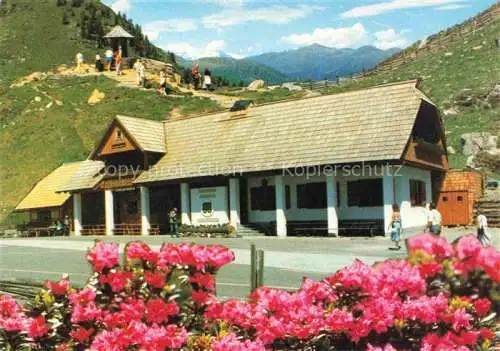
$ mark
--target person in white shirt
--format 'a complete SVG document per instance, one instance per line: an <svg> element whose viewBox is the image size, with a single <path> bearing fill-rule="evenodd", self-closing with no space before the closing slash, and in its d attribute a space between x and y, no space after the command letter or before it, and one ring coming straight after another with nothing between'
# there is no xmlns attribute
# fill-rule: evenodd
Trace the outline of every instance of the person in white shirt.
<svg viewBox="0 0 500 351"><path fill-rule="evenodd" d="M140 72L141 68L140 67L142 64L139 58L135 63L134 62L133 68L136 73L136 82L137 86L140 86L141 84L141 77Z"/></svg>
<svg viewBox="0 0 500 351"><path fill-rule="evenodd" d="M111 71L111 69L113 58L113 51L111 49L107 49L109 50L106 50L105 55L106 62L108 71Z"/></svg>
<svg viewBox="0 0 500 351"><path fill-rule="evenodd" d="M83 68L82 67L84 60L83 54L79 52L78 54L77 52L76 59L77 66L76 70L79 71Z"/></svg>
<svg viewBox="0 0 500 351"><path fill-rule="evenodd" d="M440 212L436 209L436 204L431 202L430 207L430 211L428 212L428 216L427 220L428 224L428 228L430 232L436 235L440 235L441 231L441 216Z"/></svg>
<svg viewBox="0 0 500 351"><path fill-rule="evenodd" d="M484 247L488 246L491 244L491 240L488 233L488 227L487 220L486 216L480 213L477 217L477 235L478 239Z"/></svg>

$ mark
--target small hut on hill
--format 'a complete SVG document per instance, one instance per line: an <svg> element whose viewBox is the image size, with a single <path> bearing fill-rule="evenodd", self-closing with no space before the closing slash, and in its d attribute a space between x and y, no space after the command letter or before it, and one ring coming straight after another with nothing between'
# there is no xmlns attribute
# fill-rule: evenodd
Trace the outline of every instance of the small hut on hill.
<svg viewBox="0 0 500 351"><path fill-rule="evenodd" d="M111 48L115 51L121 47L122 51L122 57L128 57L128 40L135 37L129 33L124 29L118 25L113 27L109 33L108 33L103 37L110 41Z"/></svg>

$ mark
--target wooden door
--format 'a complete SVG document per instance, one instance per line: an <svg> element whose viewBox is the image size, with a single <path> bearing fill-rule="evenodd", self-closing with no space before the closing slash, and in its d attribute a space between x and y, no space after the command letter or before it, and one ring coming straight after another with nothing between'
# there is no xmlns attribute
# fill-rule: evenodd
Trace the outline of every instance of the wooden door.
<svg viewBox="0 0 500 351"><path fill-rule="evenodd" d="M454 191L452 192L442 192L439 197L438 204L438 209L442 216L442 225L465 225L469 224L469 210L468 197L467 191Z"/></svg>

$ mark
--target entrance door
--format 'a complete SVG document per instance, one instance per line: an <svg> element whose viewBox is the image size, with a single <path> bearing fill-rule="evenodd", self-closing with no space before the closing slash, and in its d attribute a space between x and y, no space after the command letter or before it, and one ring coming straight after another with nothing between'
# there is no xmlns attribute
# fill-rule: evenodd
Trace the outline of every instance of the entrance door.
<svg viewBox="0 0 500 351"><path fill-rule="evenodd" d="M241 177L240 180L240 221L243 225L248 223L248 184L247 178Z"/></svg>
<svg viewBox="0 0 500 351"><path fill-rule="evenodd" d="M453 192L442 192L439 197L438 204L438 209L442 216L442 225L467 225L469 222L469 210L468 197L467 191L455 191Z"/></svg>

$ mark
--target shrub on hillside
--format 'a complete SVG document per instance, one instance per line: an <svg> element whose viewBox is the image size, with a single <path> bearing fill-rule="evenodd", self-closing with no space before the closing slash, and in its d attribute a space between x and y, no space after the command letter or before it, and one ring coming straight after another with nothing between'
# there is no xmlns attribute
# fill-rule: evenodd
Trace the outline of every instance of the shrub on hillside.
<svg viewBox="0 0 500 351"><path fill-rule="evenodd" d="M215 275L217 270L234 259L232 251L220 246L209 246L164 244L158 252L141 242L127 244L124 265L120 266L118 245L98 242L87 256L94 272L84 290L71 288L69 281L49 282L30 308L22 308L8 295L0 295L0 332L4 344L14 348L24 344L35 350L81 350L112 351L131 350L160 351L171 350L212 351L317 350L414 350L434 351L443 350L488 350L495 337L493 330L495 313L499 313L500 253L492 247L483 248L473 235L463 237L453 246L444 239L425 234L409 239L409 258L402 260L387 260L371 266L358 261L322 281L304 280L299 290L293 293L277 289L261 288L250 295L248 301L232 300L222 302L215 299Z"/></svg>

